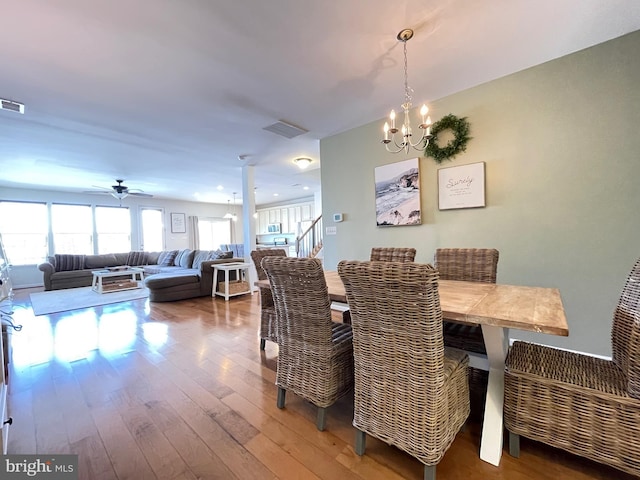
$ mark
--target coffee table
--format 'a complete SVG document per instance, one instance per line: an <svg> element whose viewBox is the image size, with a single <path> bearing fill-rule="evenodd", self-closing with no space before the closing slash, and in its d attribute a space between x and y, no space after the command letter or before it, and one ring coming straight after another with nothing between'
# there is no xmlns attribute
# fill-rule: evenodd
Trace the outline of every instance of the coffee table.
<svg viewBox="0 0 640 480"><path fill-rule="evenodd" d="M133 289L142 288L144 269L135 267L118 267L116 268L109 268L92 271L93 277L92 286L92 290L100 294L126 290Z"/></svg>

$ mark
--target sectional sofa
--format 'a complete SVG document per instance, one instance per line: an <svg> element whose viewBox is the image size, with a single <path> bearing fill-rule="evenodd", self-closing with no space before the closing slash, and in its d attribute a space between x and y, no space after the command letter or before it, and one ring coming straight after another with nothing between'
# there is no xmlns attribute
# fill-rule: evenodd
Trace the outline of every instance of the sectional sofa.
<svg viewBox="0 0 640 480"><path fill-rule="evenodd" d="M110 267L127 265L143 268L145 277L145 285L149 290L149 299L156 302L173 301L202 296L211 295L213 284L213 265L217 263L227 263L244 262L243 258L233 258L231 252L183 249L159 252L132 252L96 255L62 255L58 254L48 257L47 261L37 267L43 272L45 290L51 290L91 286L93 277L92 271Z"/></svg>

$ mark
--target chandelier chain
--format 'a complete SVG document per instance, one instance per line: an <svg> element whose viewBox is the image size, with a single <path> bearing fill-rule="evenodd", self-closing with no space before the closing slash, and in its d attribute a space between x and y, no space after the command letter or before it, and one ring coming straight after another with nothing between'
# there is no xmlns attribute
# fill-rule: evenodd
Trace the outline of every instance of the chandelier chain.
<svg viewBox="0 0 640 480"><path fill-rule="evenodd" d="M405 98L405 102L410 105L412 98L410 92L411 90L408 83L408 72L407 49L407 42L406 39L403 43L404 49L404 76Z"/></svg>

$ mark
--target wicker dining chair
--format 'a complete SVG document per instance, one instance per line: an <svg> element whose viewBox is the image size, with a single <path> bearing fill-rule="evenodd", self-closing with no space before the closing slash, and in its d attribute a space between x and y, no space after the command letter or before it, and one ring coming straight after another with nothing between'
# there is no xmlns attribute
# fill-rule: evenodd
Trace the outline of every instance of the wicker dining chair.
<svg viewBox="0 0 640 480"><path fill-rule="evenodd" d="M497 269L499 254L497 249L469 248L441 248L436 250L434 257L434 267L438 270L440 279L492 283L496 283ZM445 321L444 326L444 341L446 346L457 348L467 351L487 355L481 327Z"/></svg>
<svg viewBox="0 0 640 480"><path fill-rule="evenodd" d="M519 457L519 435L524 436L613 467L640 477L640 259L638 259L629 275L614 313L611 333L613 358L608 360L545 346L518 341L513 344L506 358L504 412L505 425L509 432L510 454Z"/></svg>
<svg viewBox="0 0 640 480"><path fill-rule="evenodd" d="M468 357L464 352L445 348L442 335L442 313L439 299L437 271L430 265L413 263L341 261L337 270L343 282L351 311L353 335L355 391L353 426L357 428L355 450L358 455L364 455L366 435L371 435L410 454L424 464L424 479L434 479L436 466L447 450L464 424L469 414Z"/></svg>
<svg viewBox="0 0 640 480"><path fill-rule="evenodd" d="M270 289L260 288L261 314L261 318L259 334L260 342L260 350L264 350L266 345L266 339L277 343L277 337L275 319L276 313L272 294ZM266 280L267 276L261 265L262 259L267 256L277 256L282 257L287 255L286 251L282 249L262 249L251 251L250 255L255 266L259 280Z"/></svg>
<svg viewBox="0 0 640 480"><path fill-rule="evenodd" d="M370 255L370 260L373 261L400 262L413 262L416 254L416 248L384 247L372 247Z"/></svg>
<svg viewBox="0 0 640 480"><path fill-rule="evenodd" d="M261 261L270 282L277 314L276 318L279 352L277 362L276 384L278 388L277 407L284 408L286 391L290 391L318 406L316 425L319 431L325 429L326 409L353 389L353 361L352 330L349 324L332 322L329 296L321 261L315 258L276 257L268 256Z"/></svg>

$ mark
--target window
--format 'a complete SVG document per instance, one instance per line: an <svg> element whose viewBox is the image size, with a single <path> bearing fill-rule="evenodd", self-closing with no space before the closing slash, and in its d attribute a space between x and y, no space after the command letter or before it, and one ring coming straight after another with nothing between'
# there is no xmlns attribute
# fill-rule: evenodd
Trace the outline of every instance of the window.
<svg viewBox="0 0 640 480"><path fill-rule="evenodd" d="M93 254L93 220L91 207L86 205L53 204L51 208L53 242L55 253L64 254Z"/></svg>
<svg viewBox="0 0 640 480"><path fill-rule="evenodd" d="M211 250L218 249L221 244L226 244L231 243L231 235L230 222L228 219L216 218L210 218L198 217L198 248L205 250Z"/></svg>
<svg viewBox="0 0 640 480"><path fill-rule="evenodd" d="M122 252L127 252L132 249L131 242L131 223L130 212L128 208L118 207L107 207L95 206L95 214L97 238L97 250L99 254Z"/></svg>
<svg viewBox="0 0 640 480"><path fill-rule="evenodd" d="M16 265L32 265L41 263L46 259L48 248L48 223L47 206L43 203L9 202L0 202L0 229L9 263Z"/></svg>

